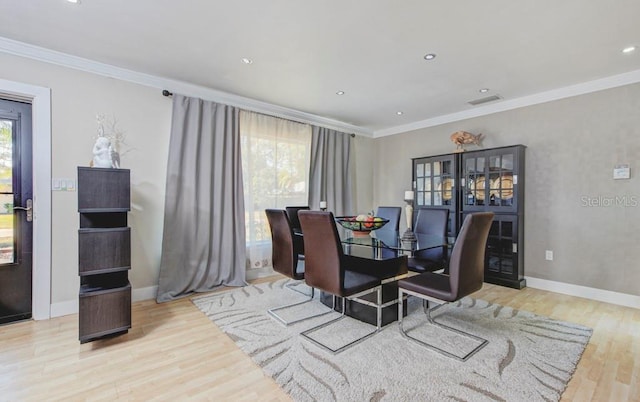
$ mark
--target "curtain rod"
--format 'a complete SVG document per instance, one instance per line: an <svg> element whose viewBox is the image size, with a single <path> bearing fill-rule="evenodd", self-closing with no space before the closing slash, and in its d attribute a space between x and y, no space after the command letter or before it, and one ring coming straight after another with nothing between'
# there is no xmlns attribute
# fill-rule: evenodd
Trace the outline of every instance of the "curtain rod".
<svg viewBox="0 0 640 402"><path fill-rule="evenodd" d="M162 90L162 95L166 97L170 97L174 94L173 93L165 89L166 90ZM353 138L355 137L355 134L353 133L348 134Z"/></svg>

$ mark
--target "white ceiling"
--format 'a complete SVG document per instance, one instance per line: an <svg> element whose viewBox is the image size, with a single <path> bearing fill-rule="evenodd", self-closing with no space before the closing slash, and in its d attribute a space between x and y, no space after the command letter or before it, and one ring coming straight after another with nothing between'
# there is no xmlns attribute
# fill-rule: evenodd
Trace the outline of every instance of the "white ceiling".
<svg viewBox="0 0 640 402"><path fill-rule="evenodd" d="M328 0L318 1L282 0L177 1L161 0L84 0L77 6L62 0L0 0L0 37L159 77L212 89L356 126L366 133L390 133L399 127L419 126L421 122L457 113L473 112L475 107L466 102L496 94L503 98L491 104L511 102L544 92L640 70L640 49L628 55L620 51L628 45L640 45L640 0L553 0L519 1L507 0L402 0ZM423 56L429 52L438 55L433 61L425 61ZM254 60L249 66L241 62L243 56ZM480 88L490 88L487 94L479 93Z"/></svg>

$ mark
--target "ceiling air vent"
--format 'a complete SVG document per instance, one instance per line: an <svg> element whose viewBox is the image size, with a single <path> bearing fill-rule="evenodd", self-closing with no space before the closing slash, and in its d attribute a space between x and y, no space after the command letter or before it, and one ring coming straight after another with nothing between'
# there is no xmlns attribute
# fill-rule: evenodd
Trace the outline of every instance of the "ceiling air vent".
<svg viewBox="0 0 640 402"><path fill-rule="evenodd" d="M476 105L482 104L494 101L501 99L502 98L498 95L493 95L487 97L470 101L468 103L475 106Z"/></svg>

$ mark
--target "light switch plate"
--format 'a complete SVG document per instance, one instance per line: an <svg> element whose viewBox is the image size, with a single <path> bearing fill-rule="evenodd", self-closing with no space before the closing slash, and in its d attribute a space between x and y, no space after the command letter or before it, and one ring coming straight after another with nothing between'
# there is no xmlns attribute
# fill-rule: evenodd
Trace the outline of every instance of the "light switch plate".
<svg viewBox="0 0 640 402"><path fill-rule="evenodd" d="M51 186L52 191L76 191L76 180L73 178L52 178L52 188Z"/></svg>
<svg viewBox="0 0 640 402"><path fill-rule="evenodd" d="M66 187L67 191L75 191L75 180L73 179L66 179Z"/></svg>
<svg viewBox="0 0 640 402"><path fill-rule="evenodd" d="M630 169L628 164L620 164L622 165L618 165L614 166L613 175L613 179L629 179L630 177Z"/></svg>

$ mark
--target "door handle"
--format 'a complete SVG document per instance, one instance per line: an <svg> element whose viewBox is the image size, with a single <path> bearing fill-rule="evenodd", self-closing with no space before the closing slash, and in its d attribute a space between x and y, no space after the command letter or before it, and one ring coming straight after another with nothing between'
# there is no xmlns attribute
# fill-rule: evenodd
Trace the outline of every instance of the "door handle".
<svg viewBox="0 0 640 402"><path fill-rule="evenodd" d="M14 206L13 208L14 212L16 210L21 210L26 211L26 218L27 222L32 222L33 220L33 203L32 199L27 199L26 202L26 207L18 206Z"/></svg>

